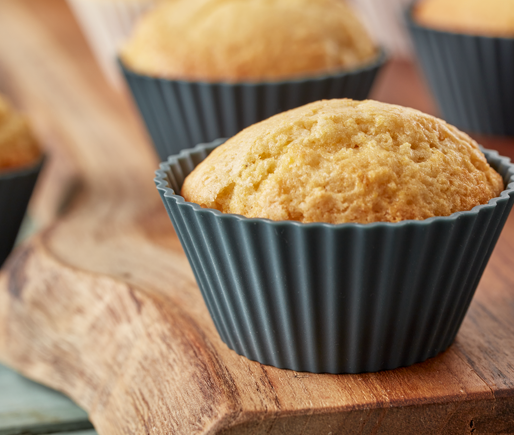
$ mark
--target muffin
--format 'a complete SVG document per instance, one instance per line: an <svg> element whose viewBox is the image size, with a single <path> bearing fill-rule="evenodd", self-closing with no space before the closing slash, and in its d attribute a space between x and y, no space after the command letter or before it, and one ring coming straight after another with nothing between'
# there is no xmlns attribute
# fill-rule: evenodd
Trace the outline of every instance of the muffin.
<svg viewBox="0 0 514 435"><path fill-rule="evenodd" d="M511 79L514 75L514 64L511 59L514 48L514 3L510 0L496 0L485 2L478 0L423 0L414 4L409 14L409 24L421 65L438 103L443 116L449 122L467 131L481 134L504 135L514 135L514 86Z"/></svg>
<svg viewBox="0 0 514 435"><path fill-rule="evenodd" d="M357 68L375 61L378 53L371 39L349 7L339 0L276 0L264 2L260 0L234 0L226 2L216 2L212 0L179 0L166 2L141 19L133 37L122 50L121 57L125 65L132 70L147 75L179 80L226 82L272 81L325 74Z"/></svg>
<svg viewBox="0 0 514 435"><path fill-rule="evenodd" d="M454 339L514 201L514 165L493 151L481 151L473 140L445 122L411 109L369 101L334 100L318 102L281 114L245 130L225 143L221 140L184 151L161 164L155 183L192 267L200 289L221 339L233 350L253 360L283 368L320 373L355 373L391 369L426 360L445 350Z"/></svg>
<svg viewBox="0 0 514 435"><path fill-rule="evenodd" d="M135 23L140 16L154 5L158 0L68 0L68 3L81 27L84 34L105 76L111 85L118 89L122 86L122 82L116 60L118 49L129 39Z"/></svg>
<svg viewBox="0 0 514 435"><path fill-rule="evenodd" d="M141 19L132 38L121 51L120 63L159 154L163 157L200 142L233 135L245 127L275 114L318 99L346 96L360 99L366 97L376 74L384 58L350 8L341 0L230 0L222 3L212 0L176 0L164 2Z"/></svg>
<svg viewBox="0 0 514 435"><path fill-rule="evenodd" d="M277 220L294 220L306 223L312 222L343 223L397 222L412 219L420 220L471 209L499 195L503 188L503 182L499 174L490 167L478 146L471 138L443 121L415 110L372 101L359 102L345 99L315 102L278 115L246 129L217 149L188 176L182 188L182 196L188 201L226 213Z"/></svg>
<svg viewBox="0 0 514 435"><path fill-rule="evenodd" d="M7 101L0 94L0 171L12 170L31 165L41 157L41 153L38 145L30 130L27 122L25 118L14 111Z"/></svg>
<svg viewBox="0 0 514 435"><path fill-rule="evenodd" d="M7 101L0 94L0 210L3 210L0 214L0 267L12 249L42 164L42 157L40 149L24 117L14 111Z"/></svg>
<svg viewBox="0 0 514 435"><path fill-rule="evenodd" d="M364 23L374 39L384 46L392 56L403 58L410 58L413 53L411 42L405 23L404 11L412 2L412 0L348 0L349 4L354 7L362 18Z"/></svg>
<svg viewBox="0 0 514 435"><path fill-rule="evenodd" d="M489 0L485 2L481 0L425 0L418 3L413 12L414 18L420 25L444 31L494 37L505 37L510 38L514 37L514 3L510 0Z"/></svg>

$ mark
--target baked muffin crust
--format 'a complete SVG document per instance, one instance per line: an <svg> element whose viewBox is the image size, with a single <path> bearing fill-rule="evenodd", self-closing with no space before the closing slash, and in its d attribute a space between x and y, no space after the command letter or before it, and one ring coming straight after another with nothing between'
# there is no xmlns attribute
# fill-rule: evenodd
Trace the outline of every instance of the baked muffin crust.
<svg viewBox="0 0 514 435"><path fill-rule="evenodd" d="M371 39L348 5L343 0L173 0L163 2L141 19L132 38L122 51L121 56L125 65L136 72L165 78L204 81L259 81L303 77L355 68L369 63L377 57L377 51Z"/></svg>
<svg viewBox="0 0 514 435"><path fill-rule="evenodd" d="M424 26L441 30L487 36L514 37L514 0L422 0L415 7L413 13L416 22Z"/></svg>
<svg viewBox="0 0 514 435"><path fill-rule="evenodd" d="M489 165L476 143L469 136L441 120L413 109L368 100L361 102L343 99L318 101L280 114L247 128L213 151L185 180L181 194L188 201L226 213L233 213L251 217L308 222L346 223L395 222L412 219L421 220L436 216L447 216L455 212L469 210L499 195L503 189L503 180Z"/></svg>
<svg viewBox="0 0 514 435"><path fill-rule="evenodd" d="M20 114L14 111L8 102L0 94L0 171L31 165L39 158L41 154L37 143L30 130L26 119Z"/></svg>

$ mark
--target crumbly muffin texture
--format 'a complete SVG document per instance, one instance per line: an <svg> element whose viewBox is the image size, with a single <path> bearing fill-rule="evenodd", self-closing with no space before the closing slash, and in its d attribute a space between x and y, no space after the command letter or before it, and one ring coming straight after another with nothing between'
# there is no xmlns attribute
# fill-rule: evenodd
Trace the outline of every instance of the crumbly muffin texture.
<svg viewBox="0 0 514 435"><path fill-rule="evenodd" d="M20 114L14 111L6 99L0 95L0 170L4 170L13 169L33 164L42 155L35 139L32 134L25 118Z"/></svg>
<svg viewBox="0 0 514 435"><path fill-rule="evenodd" d="M421 0L414 8L414 18L419 24L436 29L457 32L488 36L509 37L514 37L514 0Z"/></svg>
<svg viewBox="0 0 514 435"><path fill-rule="evenodd" d="M145 16L140 21L132 38L122 51L121 56L124 63L128 68L144 74L175 79L236 82L245 81L273 80L307 76L350 69L372 62L377 56L377 50L363 26L343 0L170 0L162 3Z"/></svg>
<svg viewBox="0 0 514 435"><path fill-rule="evenodd" d="M397 222L410 219L421 220L436 216L447 216L455 212L469 210L499 195L503 189L502 177L491 168L474 140L446 122L413 109L371 101L357 101L343 99L318 101L280 114L247 128L213 151L185 180L181 193L186 200L207 208L252 217L309 222L346 223Z"/></svg>

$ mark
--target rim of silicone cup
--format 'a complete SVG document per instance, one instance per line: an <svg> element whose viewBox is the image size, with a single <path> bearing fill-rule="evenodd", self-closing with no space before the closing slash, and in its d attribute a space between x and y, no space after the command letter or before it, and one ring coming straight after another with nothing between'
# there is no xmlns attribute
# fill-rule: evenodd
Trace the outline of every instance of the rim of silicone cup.
<svg viewBox="0 0 514 435"><path fill-rule="evenodd" d="M214 85L240 86L279 85L294 83L299 84L316 81L322 81L333 78L342 77L359 74L363 72L379 68L386 64L389 59L387 51L380 46L377 46L378 53L376 57L369 62L352 69L342 70L337 70L328 73L324 72L318 76L316 74L298 77L293 77L288 79L257 81L218 81L196 80L191 80L167 78L163 76L145 74L132 69L125 64L120 54L118 54L117 61L119 66L123 72L135 75L141 78L145 78L151 80L159 80L178 83L191 84Z"/></svg>
<svg viewBox="0 0 514 435"><path fill-rule="evenodd" d="M29 165L24 165L19 167L4 169L0 169L0 181L8 180L27 175L32 173L41 169L46 159L46 157L43 153L39 158Z"/></svg>

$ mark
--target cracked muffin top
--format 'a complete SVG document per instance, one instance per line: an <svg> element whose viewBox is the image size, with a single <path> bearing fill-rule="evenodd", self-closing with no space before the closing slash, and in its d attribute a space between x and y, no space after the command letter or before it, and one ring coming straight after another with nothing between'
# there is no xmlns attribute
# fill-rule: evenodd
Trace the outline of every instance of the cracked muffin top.
<svg viewBox="0 0 514 435"><path fill-rule="evenodd" d="M422 0L415 7L413 13L416 22L424 26L446 31L488 36L509 37L514 37L514 0Z"/></svg>
<svg viewBox="0 0 514 435"><path fill-rule="evenodd" d="M233 213L251 217L308 222L346 223L397 222L410 219L421 220L436 216L447 216L455 212L469 210L499 195L503 189L502 177L491 168L474 140L446 122L413 109L371 101L357 101L343 99L318 101L277 115L247 128L213 151L184 181L181 194L188 201L226 213Z"/></svg>
<svg viewBox="0 0 514 435"><path fill-rule="evenodd" d="M139 73L171 79L238 82L243 81L275 80L309 76L356 68L372 62L379 53L363 26L343 0L174 0L163 2L141 19L132 38L122 50L121 57L127 67Z"/></svg>
<svg viewBox="0 0 514 435"><path fill-rule="evenodd" d="M40 158L41 152L25 118L20 114L14 111L6 99L0 95L0 170L16 169L21 167L30 165Z"/></svg>

